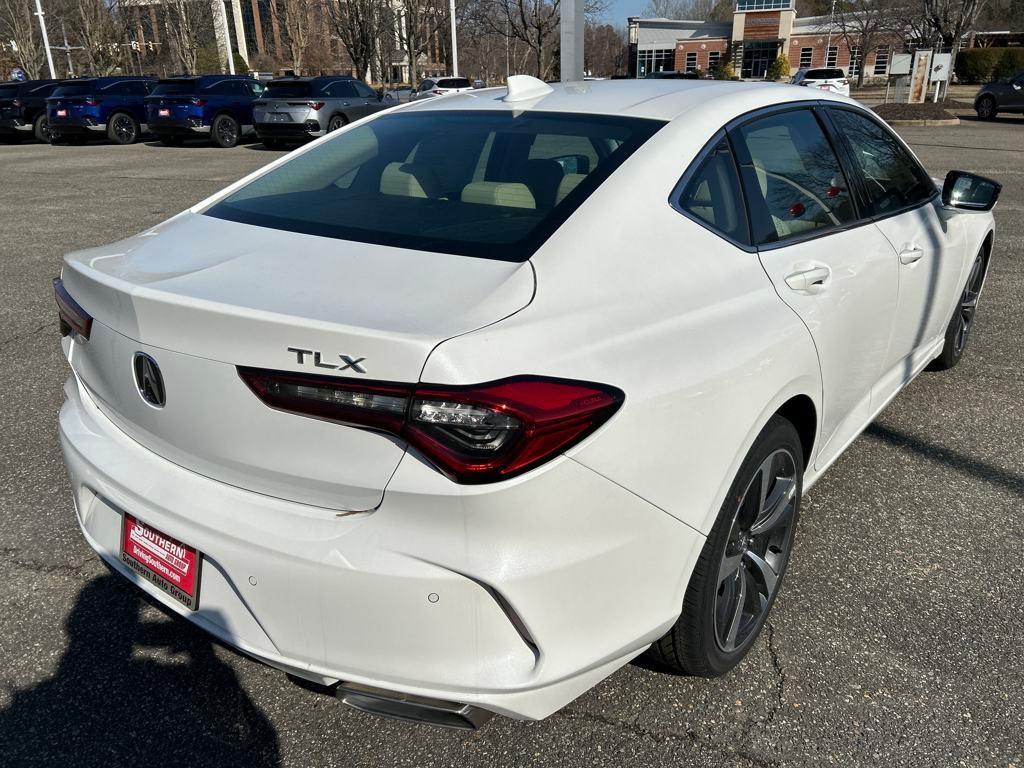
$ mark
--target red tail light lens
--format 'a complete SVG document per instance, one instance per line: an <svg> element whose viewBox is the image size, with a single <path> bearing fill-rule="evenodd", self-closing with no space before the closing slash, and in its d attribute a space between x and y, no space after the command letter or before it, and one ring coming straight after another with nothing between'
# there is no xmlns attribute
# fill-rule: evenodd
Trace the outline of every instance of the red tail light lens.
<svg viewBox="0 0 1024 768"><path fill-rule="evenodd" d="M445 91L440 89L434 89L431 93L438 95L442 95L446 92Z"/></svg>
<svg viewBox="0 0 1024 768"><path fill-rule="evenodd" d="M191 98L191 104L197 106L205 106L207 102L205 99L197 98Z"/></svg>
<svg viewBox="0 0 1024 768"><path fill-rule="evenodd" d="M625 398L620 390L603 385L535 377L518 377L478 386L458 387L357 382L350 380L239 367L240 376L261 400L277 409L359 427L380 430L404 439L456 483L473 484L497 481L526 472L560 454L589 435L614 414Z"/></svg>
<svg viewBox="0 0 1024 768"><path fill-rule="evenodd" d="M71 296L64 286L60 277L53 280L55 298L58 309L59 320L62 336L66 336L73 332L88 341L90 335L93 319Z"/></svg>
<svg viewBox="0 0 1024 768"><path fill-rule="evenodd" d="M315 101L311 101L306 103L309 108L316 111L324 107L325 102Z"/></svg>
<svg viewBox="0 0 1024 768"><path fill-rule="evenodd" d="M91 98L86 98L84 103L89 106L99 106L101 102L100 99L89 97Z"/></svg>

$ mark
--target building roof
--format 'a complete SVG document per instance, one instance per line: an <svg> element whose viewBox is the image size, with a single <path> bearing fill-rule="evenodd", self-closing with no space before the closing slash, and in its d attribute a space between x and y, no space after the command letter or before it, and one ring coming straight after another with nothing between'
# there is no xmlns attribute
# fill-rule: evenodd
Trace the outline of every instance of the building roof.
<svg viewBox="0 0 1024 768"><path fill-rule="evenodd" d="M504 87L480 89L410 103L394 109L437 110L502 110L519 111L532 110L618 115L670 121L696 108L720 110L723 124L734 116L765 106L788 101L806 101L809 97L808 89L776 83L760 82L643 79L552 83L552 92L525 102L506 103L502 100L507 91ZM813 99L850 100L820 91L814 91Z"/></svg>
<svg viewBox="0 0 1024 768"><path fill-rule="evenodd" d="M715 22L695 20L674 20L662 18L651 18L629 17L629 24L635 24L642 32L641 47L674 47L677 40L690 40L728 38L732 35L732 22Z"/></svg>

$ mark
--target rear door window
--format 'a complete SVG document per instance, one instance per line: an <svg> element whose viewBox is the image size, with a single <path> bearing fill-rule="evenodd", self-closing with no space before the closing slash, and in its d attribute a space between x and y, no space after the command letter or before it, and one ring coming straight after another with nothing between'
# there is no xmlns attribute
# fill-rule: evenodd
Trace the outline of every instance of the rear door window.
<svg viewBox="0 0 1024 768"><path fill-rule="evenodd" d="M358 95L363 98L368 98L377 99L377 92L361 81L353 81L352 83Z"/></svg>
<svg viewBox="0 0 1024 768"><path fill-rule="evenodd" d="M835 153L820 124L810 109L800 109L775 114L753 120L737 128L733 134L755 240L759 243L769 243L814 234L844 226L855 221L857 216L848 184Z"/></svg>
<svg viewBox="0 0 1024 768"><path fill-rule="evenodd" d="M152 95L161 96L189 95L195 92L197 81L191 80L183 80L185 81L163 82L157 84L152 91Z"/></svg>
<svg viewBox="0 0 1024 768"><path fill-rule="evenodd" d="M472 88L472 84L467 78L447 78L438 81L438 87L448 89Z"/></svg>
<svg viewBox="0 0 1024 768"><path fill-rule="evenodd" d="M52 95L62 97L72 97L87 96L91 94L93 90L93 84L69 84L58 86Z"/></svg>
<svg viewBox="0 0 1024 768"><path fill-rule="evenodd" d="M328 96L338 98L357 98L356 90L351 81L336 81L329 84L324 93Z"/></svg>
<svg viewBox="0 0 1024 768"><path fill-rule="evenodd" d="M206 215L276 229L377 244L514 261L527 260L541 243L627 158L664 124L658 121L627 117L552 113L467 111L390 114L335 136L260 177L204 211ZM552 157L530 156L536 143L543 142L546 154L588 147L586 163L569 170Z"/></svg>

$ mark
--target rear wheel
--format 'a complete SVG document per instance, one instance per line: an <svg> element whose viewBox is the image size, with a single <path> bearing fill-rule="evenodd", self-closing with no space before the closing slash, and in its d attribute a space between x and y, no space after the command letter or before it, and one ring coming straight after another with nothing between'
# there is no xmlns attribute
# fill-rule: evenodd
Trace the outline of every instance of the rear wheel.
<svg viewBox="0 0 1024 768"><path fill-rule="evenodd" d="M133 144L137 139L140 132L140 128L138 123L132 115L123 112L119 112L111 116L108 124L107 133L109 140L117 144L126 145Z"/></svg>
<svg viewBox="0 0 1024 768"><path fill-rule="evenodd" d="M237 145L239 138L240 130L238 122L231 116L226 114L221 114L216 117L212 125L211 133L214 143L223 148L231 148Z"/></svg>
<svg viewBox="0 0 1024 768"><path fill-rule="evenodd" d="M762 430L741 466L691 576L680 616L675 626L649 649L648 656L669 670L681 674L711 677L723 675L739 663L751 648L765 622L779 590L788 563L798 517L803 478L802 448L798 433L790 422L776 415Z"/></svg>
<svg viewBox="0 0 1024 768"><path fill-rule="evenodd" d="M337 130L347 124L347 119L342 115L333 115L328 122L327 132L332 132Z"/></svg>
<svg viewBox="0 0 1024 768"><path fill-rule="evenodd" d="M991 120L995 118L998 113L995 101L991 96L984 96L977 102L976 111L979 118L983 120Z"/></svg>
<svg viewBox="0 0 1024 768"><path fill-rule="evenodd" d="M50 143L51 137L49 126L48 119L45 113L40 113L35 119L33 123L33 134L36 140L45 143Z"/></svg>
<svg viewBox="0 0 1024 768"><path fill-rule="evenodd" d="M942 353L930 364L930 370L947 370L953 368L961 359L973 327L981 290L983 286L987 269L987 258L984 248L978 254L971 268L965 285L946 331Z"/></svg>

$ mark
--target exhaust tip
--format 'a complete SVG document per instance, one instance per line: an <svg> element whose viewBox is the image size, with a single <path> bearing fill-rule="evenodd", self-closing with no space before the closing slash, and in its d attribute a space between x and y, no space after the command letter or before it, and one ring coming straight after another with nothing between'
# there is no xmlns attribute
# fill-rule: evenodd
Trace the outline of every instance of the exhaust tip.
<svg viewBox="0 0 1024 768"><path fill-rule="evenodd" d="M483 726L495 715L491 712L469 705L381 689L356 683L342 682L336 687L335 694L345 704L359 711L403 721L429 724L447 728L474 730Z"/></svg>

